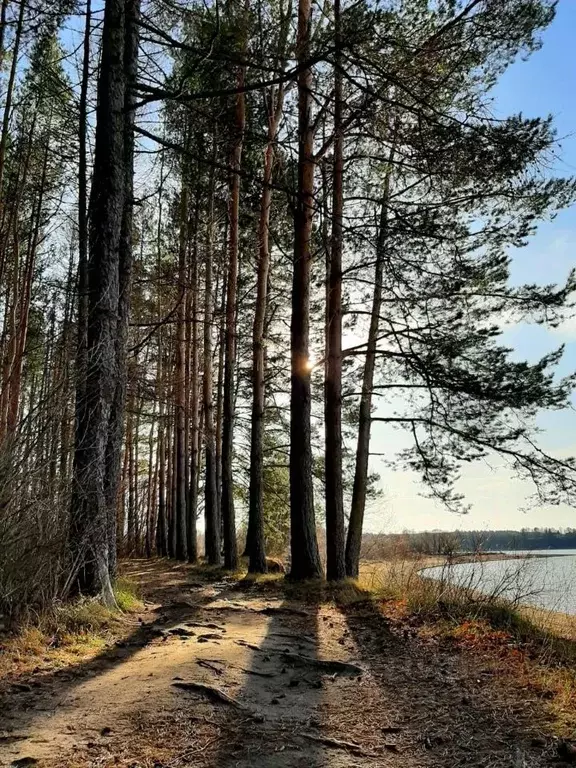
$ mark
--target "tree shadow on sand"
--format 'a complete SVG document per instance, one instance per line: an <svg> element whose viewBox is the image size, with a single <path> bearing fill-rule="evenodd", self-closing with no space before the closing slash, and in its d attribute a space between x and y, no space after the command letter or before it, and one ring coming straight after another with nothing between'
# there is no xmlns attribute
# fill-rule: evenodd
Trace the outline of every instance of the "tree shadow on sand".
<svg viewBox="0 0 576 768"><path fill-rule="evenodd" d="M206 575L189 567L154 561L130 562L129 575L139 577L145 593L163 601L146 614L146 623L140 623L126 638L113 643L100 653L88 660L60 667L37 668L31 672L7 676L0 685L0 732L6 734L0 738L0 758L7 757L12 760L14 742L24 741L27 733L41 722L45 723L53 716L73 706L77 689L89 681L107 674L131 661L143 649L170 636L170 631L183 622L197 617L203 606L213 600L215 594L224 599L234 593L234 582L226 581L216 582L213 574Z"/></svg>
<svg viewBox="0 0 576 768"><path fill-rule="evenodd" d="M460 654L453 648L444 648L436 642L417 639L410 631L396 632L380 610L379 603L367 594L363 600L339 605L345 624L345 632L359 660L370 673L374 689L371 694L358 702L357 719L382 723L392 736L403 765L434 766L439 767L472 766L487 768L527 768L549 765L554 753L553 745L540 738L538 728L545 720L541 710L498 685L492 669L480 659Z"/></svg>
<svg viewBox="0 0 576 768"><path fill-rule="evenodd" d="M238 587L249 591L240 598L246 600L245 635L253 639L259 632L259 640L244 645L245 653L240 676L235 679L227 674L228 670L222 668L222 676L214 679L220 690L226 690L237 704L211 704L211 715L217 724L218 738L212 749L192 749L187 755L193 764L223 768L318 768L325 766L322 745L313 739L317 730L325 671L316 665L318 658L318 605L274 598L253 591L248 581ZM189 696L197 698L197 707L205 706L205 695L192 691ZM242 637L229 637L230 642L244 644ZM254 609L254 600L260 607ZM216 620L223 622L222 615Z"/></svg>

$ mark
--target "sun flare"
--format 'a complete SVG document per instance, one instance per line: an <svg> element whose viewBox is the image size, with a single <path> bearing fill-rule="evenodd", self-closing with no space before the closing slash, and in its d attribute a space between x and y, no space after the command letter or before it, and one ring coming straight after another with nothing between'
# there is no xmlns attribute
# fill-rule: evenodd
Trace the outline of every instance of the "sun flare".
<svg viewBox="0 0 576 768"><path fill-rule="evenodd" d="M309 354L309 355L304 364L305 369L307 372L311 372L314 368L315 367L317 362L315 358L312 354Z"/></svg>

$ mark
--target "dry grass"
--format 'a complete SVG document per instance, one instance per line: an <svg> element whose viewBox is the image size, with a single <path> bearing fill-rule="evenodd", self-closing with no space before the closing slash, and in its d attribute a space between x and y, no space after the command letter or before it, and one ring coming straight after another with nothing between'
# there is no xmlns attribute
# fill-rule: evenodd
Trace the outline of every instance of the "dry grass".
<svg viewBox="0 0 576 768"><path fill-rule="evenodd" d="M368 599L379 601L381 611L396 625L427 640L469 651L486 666L492 666L502 684L519 689L527 699L538 699L542 701L552 721L556 734L563 737L572 736L576 727L576 617L530 607L515 606L499 598L490 599L459 587L422 578L417 573L423 568L445 564L445 559L424 556L411 559L390 560L386 562L362 564L358 584Z"/></svg>
<svg viewBox="0 0 576 768"><path fill-rule="evenodd" d="M124 614L134 613L142 609L143 605L135 582L125 577L120 577L115 586L115 594L120 611L113 611L105 607L98 599L82 597L70 602L54 606L40 614L30 615L19 626L15 632L0 638L0 680L26 673L39 666L47 668L65 666L90 659L102 651L110 641L131 631L134 627L126 622Z"/></svg>

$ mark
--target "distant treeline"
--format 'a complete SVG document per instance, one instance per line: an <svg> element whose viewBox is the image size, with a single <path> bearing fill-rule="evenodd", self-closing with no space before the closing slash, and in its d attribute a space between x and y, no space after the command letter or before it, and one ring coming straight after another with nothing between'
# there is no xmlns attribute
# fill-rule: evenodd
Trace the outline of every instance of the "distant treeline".
<svg viewBox="0 0 576 768"><path fill-rule="evenodd" d="M413 533L391 534L379 534L365 533L363 539L363 556L371 560L392 555L399 552L411 552L419 554L450 554L466 551L540 550L547 549L576 549L576 528L560 530L549 528L534 528L521 530L455 531L450 532L440 531L429 531Z"/></svg>

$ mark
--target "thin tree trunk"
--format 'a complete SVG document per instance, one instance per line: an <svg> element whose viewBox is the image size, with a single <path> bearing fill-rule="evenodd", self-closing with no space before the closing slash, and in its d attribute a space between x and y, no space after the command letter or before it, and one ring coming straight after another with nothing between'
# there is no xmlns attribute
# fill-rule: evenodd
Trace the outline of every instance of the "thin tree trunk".
<svg viewBox="0 0 576 768"><path fill-rule="evenodd" d="M15 85L21 39L23 30L24 14L27 4L27 0L20 0L20 5L14 41L14 48L12 56L12 60L6 94L4 100L4 107L2 127L0 138L0 201L2 198L2 194L5 164L6 149L8 138L13 95Z"/></svg>
<svg viewBox="0 0 576 768"><path fill-rule="evenodd" d="M164 354L163 337L163 327L158 328L156 384L156 398L158 402L158 429L157 470L158 502L156 529L156 551L159 556L164 557L168 555L168 529L166 495L166 438L165 407L166 389L163 378L164 372L163 358ZM158 322L161 323L163 313L162 300L162 238L164 173L164 154L162 154L158 195L158 221L156 235L156 243L157 253L156 265L158 282L157 287L157 306Z"/></svg>
<svg viewBox="0 0 576 768"><path fill-rule="evenodd" d="M127 418L126 435L124 446L122 469L120 492L119 493L116 513L117 519L117 526L116 530L117 536L117 550L122 554L126 554L127 548L127 524L127 496L129 489L129 467L131 444L131 419Z"/></svg>
<svg viewBox="0 0 576 768"><path fill-rule="evenodd" d="M234 376L236 357L236 328L239 240L240 184L240 175L234 171L240 171L246 118L244 93L240 92L236 97L235 120L234 130L235 136L231 160L232 175L230 194L230 208L229 259L227 280L224 379L222 463L222 513L224 544L224 562L226 569L235 570L238 566L238 557L235 520L233 466L234 395ZM245 86L245 66L239 66L237 82L239 90Z"/></svg>
<svg viewBox="0 0 576 768"><path fill-rule="evenodd" d="M187 295L187 276L186 272L188 201L188 195L184 179L181 190L180 213L180 231L178 279L179 287L175 365L175 446L174 469L175 474L174 527L174 552L176 559L187 560L186 511L187 480L185 444L186 414L185 361L185 322Z"/></svg>
<svg viewBox="0 0 576 768"><path fill-rule="evenodd" d="M169 433L170 437L169 444L170 448L169 453L169 483L170 493L169 518L169 556L175 559L176 555L177 538L176 515L176 486L177 476L175 463L176 453L176 414L175 409L171 416Z"/></svg>
<svg viewBox="0 0 576 768"><path fill-rule="evenodd" d="M91 0L87 0L83 52L82 78L80 87L79 116L78 201L78 265L77 288L77 326L76 359L75 416L75 441L77 445L80 440L80 428L85 422L85 415L83 411L86 405L85 394L87 371L87 334L89 293L88 270L88 225L87 194L88 185L87 164L87 97L90 67Z"/></svg>
<svg viewBox="0 0 576 768"><path fill-rule="evenodd" d="M284 100L284 89L282 85L276 97L276 104L274 109L275 94L273 88L270 94L271 109L274 111L269 115L268 140L265 152L263 182L258 229L258 247L257 294L252 339L252 396L250 462L249 515L246 551L249 557L249 571L253 573L265 573L267 569L264 536L263 477L263 444L265 401L265 324L268 301L268 286L270 266L269 226L272 197L271 185L274 159L274 148Z"/></svg>
<svg viewBox="0 0 576 768"><path fill-rule="evenodd" d="M212 166L210 174L210 189L209 193L205 273L204 328L204 345L203 398L205 429L205 481L204 485L205 497L205 553L209 563L216 565L220 564L220 540L219 519L217 503L216 470L216 457L213 408L212 337L213 309L213 290L212 285L214 234L214 209L215 187L214 170ZM214 137L214 157L216 153L216 137Z"/></svg>
<svg viewBox="0 0 576 768"><path fill-rule="evenodd" d="M199 325L198 320L199 305L198 300L199 285L198 254L199 206L199 200L197 196L195 208L194 225L194 239L192 251L191 278L191 313L192 317L191 332L191 382L190 413L190 462L187 529L188 541L188 561L195 564L198 557L197 530L198 480L199 430L199 346L200 342L198 332Z"/></svg>
<svg viewBox="0 0 576 768"><path fill-rule="evenodd" d="M139 512L140 501L139 486L139 476L140 458L139 454L140 444L140 426L142 407L142 399L137 397L135 400L136 405L135 424L133 442L133 498L134 520L134 539L133 552L138 556L140 555L141 545L141 536Z"/></svg>
<svg viewBox="0 0 576 768"><path fill-rule="evenodd" d="M152 557L155 547L155 541L157 518L158 478L159 471L158 460L158 455L159 445L158 438L159 426L155 435L154 428L156 422L155 417L152 422L150 434L149 453L150 470L149 479L150 484L148 506L146 553L146 557ZM154 418L156 413L156 401L154 401Z"/></svg>
<svg viewBox="0 0 576 768"><path fill-rule="evenodd" d="M30 236L30 240L20 302L20 313L13 365L10 375L9 390L9 401L7 419L7 433L10 438L15 433L17 426L20 401L22 372L28 331L32 285L41 225L41 221L49 153L49 147L47 139L44 155L38 198L34 220L33 230Z"/></svg>
<svg viewBox="0 0 576 768"><path fill-rule="evenodd" d="M220 513L222 506L222 441L224 386L224 358L225 352L226 298L227 284L225 254L222 256L222 267L216 283L215 295L220 297L220 302L217 313L218 317L217 344L218 355L216 384L215 433L216 455L216 473L217 501L219 513L219 523L221 535L223 535L222 518ZM227 234L227 225L225 224L224 242L226 246L224 250L226 251L228 243ZM222 282L219 287L220 277Z"/></svg>
<svg viewBox="0 0 576 768"><path fill-rule="evenodd" d="M174 557L174 540L173 517L173 499L174 495L173 474L173 458L174 454L173 447L172 419L169 405L167 403L166 412L166 434L165 441L166 463L166 485L165 489L166 497L166 514L167 536L167 553L168 557ZM165 390L168 391L168 385Z"/></svg>
<svg viewBox="0 0 576 768"><path fill-rule="evenodd" d="M158 507L156 534L156 549L159 556L164 557L168 555L168 531L166 501L166 441L165 408L165 392L163 376L161 336L159 337L158 348L157 393L159 404L158 429Z"/></svg>
<svg viewBox="0 0 576 768"><path fill-rule="evenodd" d="M152 530L153 508L153 488L154 466L154 454L155 436L154 432L155 422L155 412L156 402L154 401L149 433L148 440L148 471L146 493L145 518L145 556L150 558L152 553Z"/></svg>
<svg viewBox="0 0 576 768"><path fill-rule="evenodd" d="M4 44L5 44L6 16L9 0L2 0L0 14L0 71L2 71L5 51Z"/></svg>
<svg viewBox="0 0 576 768"><path fill-rule="evenodd" d="M127 422L126 441L125 451L127 458L127 477L128 483L127 488L128 494L127 513L127 553L133 556L135 551L135 527L134 474L134 402L131 398Z"/></svg>
<svg viewBox="0 0 576 768"><path fill-rule="evenodd" d="M327 291L327 334L325 394L325 479L327 578L331 580L342 580L345 576L345 527L342 473L342 433L341 429L342 411L342 291L343 180L342 75L340 0L334 0L335 45L336 49L334 75L334 145L333 170L332 222Z"/></svg>
<svg viewBox="0 0 576 768"><path fill-rule="evenodd" d="M388 202L390 191L390 172L388 172L385 182L384 193L381 206L372 307L359 410L357 446L350 517L345 552L347 576L355 578L358 576L363 524L368 484L368 471L370 442L372 394L379 324L382 300L383 276L388 234ZM393 161L393 150L389 161Z"/></svg>
<svg viewBox="0 0 576 768"><path fill-rule="evenodd" d="M294 255L292 297L291 342L290 506L291 510L291 576L295 579L306 579L320 577L322 573L316 533L313 491L311 436L311 396L309 350L309 318L312 226L314 199L314 160L313 155L314 133L312 114L312 95L313 77L310 67L302 69L298 76L298 183L294 221ZM311 0L299 0L296 55L298 64L302 67L310 56Z"/></svg>
<svg viewBox="0 0 576 768"><path fill-rule="evenodd" d="M20 259L20 244L17 215L14 219L13 242L12 277L11 297L9 286L6 293L5 328L7 340L2 367L2 385L0 393L0 445L4 442L8 434L8 417L10 398L10 381L16 358L17 338L17 314L19 287Z"/></svg>

